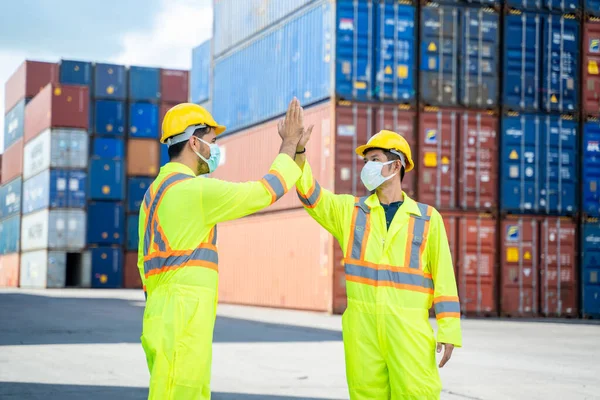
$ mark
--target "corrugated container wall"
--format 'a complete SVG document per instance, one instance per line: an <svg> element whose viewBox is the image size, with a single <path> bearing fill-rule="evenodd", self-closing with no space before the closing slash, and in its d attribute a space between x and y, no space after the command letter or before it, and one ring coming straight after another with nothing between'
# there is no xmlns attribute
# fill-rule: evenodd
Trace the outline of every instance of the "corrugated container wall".
<svg viewBox="0 0 600 400"><path fill-rule="evenodd" d="M593 18L583 23L583 57L582 61L583 65L582 94L582 108L585 115L600 116L600 18ZM600 2L598 6L600 13Z"/></svg>
<svg viewBox="0 0 600 400"><path fill-rule="evenodd" d="M127 96L127 88L126 71L125 67L121 65L96 63L94 70L94 89L93 93L95 98L103 98L121 100L125 100Z"/></svg>
<svg viewBox="0 0 600 400"><path fill-rule="evenodd" d="M23 216L21 224L21 250L25 251L45 249L61 249L80 250L85 248L86 214L84 210L50 210L46 209L29 214Z"/></svg>
<svg viewBox="0 0 600 400"><path fill-rule="evenodd" d="M128 139L127 154L127 176L141 176L156 177L159 169L159 160L160 156L159 149L160 144L158 140L136 139Z"/></svg>
<svg viewBox="0 0 600 400"><path fill-rule="evenodd" d="M586 14L592 16L600 16L600 0L583 0L583 6Z"/></svg>
<svg viewBox="0 0 600 400"><path fill-rule="evenodd" d="M127 232L126 243L126 250L137 250L139 242L139 214L132 214L127 216L126 228Z"/></svg>
<svg viewBox="0 0 600 400"><path fill-rule="evenodd" d="M8 182L0 187L0 219L3 219L21 213L22 201L23 182L20 176L12 181Z"/></svg>
<svg viewBox="0 0 600 400"><path fill-rule="evenodd" d="M276 30L269 30L234 53L215 60L213 88L213 114L216 120L228 128L229 133L272 118L285 112L291 99L296 96L304 106L320 101L330 96L332 91L331 79L333 16L330 4L322 4L308 9Z"/></svg>
<svg viewBox="0 0 600 400"><path fill-rule="evenodd" d="M161 69L160 83L161 101L164 102L169 102L178 103L187 102L189 97L189 71L185 70L179 70Z"/></svg>
<svg viewBox="0 0 600 400"><path fill-rule="evenodd" d="M580 10L581 8L580 0L546 0L542 1L530 0L506 0L506 4L510 7L527 10L538 11L548 11L560 13L574 13Z"/></svg>
<svg viewBox="0 0 600 400"><path fill-rule="evenodd" d="M94 133L98 135L123 136L125 135L125 102L112 100L97 100L94 105L95 112L94 125Z"/></svg>
<svg viewBox="0 0 600 400"><path fill-rule="evenodd" d="M21 100L31 98L35 96L49 83L58 83L58 65L54 63L32 61L26 60L20 66L5 83L5 99L4 103L5 111L9 111Z"/></svg>
<svg viewBox="0 0 600 400"><path fill-rule="evenodd" d="M27 288L64 288L66 284L67 266L67 253L58 251L37 250L39 251L24 252L21 256L21 264L20 287Z"/></svg>
<svg viewBox="0 0 600 400"><path fill-rule="evenodd" d="M540 213L566 215L572 215L578 211L578 169L577 122L568 117L554 115L512 114L502 118L501 181L501 189L500 206L502 210L511 212Z"/></svg>
<svg viewBox="0 0 600 400"><path fill-rule="evenodd" d="M0 287L18 287L19 285L20 256L18 253L13 253L15 254L0 255Z"/></svg>
<svg viewBox="0 0 600 400"><path fill-rule="evenodd" d="M118 288L122 287L123 277L123 251L118 247L99 247L90 249L92 266L92 288Z"/></svg>
<svg viewBox="0 0 600 400"><path fill-rule="evenodd" d="M61 84L91 86L92 82L92 74L93 68L91 62L78 61L72 60L61 60L59 67L59 80Z"/></svg>
<svg viewBox="0 0 600 400"><path fill-rule="evenodd" d="M21 224L21 215L16 215L0 221L0 254L5 254L18 253L20 250Z"/></svg>
<svg viewBox="0 0 600 400"><path fill-rule="evenodd" d="M133 101L159 101L161 97L160 86L160 69L147 67L131 66L129 70L128 100Z"/></svg>
<svg viewBox="0 0 600 400"><path fill-rule="evenodd" d="M589 216L596 217L600 217L600 121L596 118L592 118L583 123L582 150L583 151L582 158L582 212Z"/></svg>
<svg viewBox="0 0 600 400"><path fill-rule="evenodd" d="M584 317L600 317L600 224L598 218L591 218L584 221L582 226L581 241L581 267L582 313Z"/></svg>
<svg viewBox="0 0 600 400"><path fill-rule="evenodd" d="M127 211L136 213L140 211L140 208L147 190L152 183L154 179L152 178L137 177L133 177L128 179L127 206Z"/></svg>
<svg viewBox="0 0 600 400"><path fill-rule="evenodd" d="M82 86L65 86L47 85L27 106L25 112L25 122L24 139L26 143L46 129L51 127L78 128L88 129L89 121L89 88Z"/></svg>
<svg viewBox="0 0 600 400"><path fill-rule="evenodd" d="M104 245L122 245L125 239L125 217L123 204L118 202L91 202L88 204L87 215L88 219L87 244Z"/></svg>
<svg viewBox="0 0 600 400"><path fill-rule="evenodd" d="M1 171L2 169L2 174L0 183L3 184L21 175L23 170L23 139L19 139L10 147L4 150L3 156L1 160L2 164Z"/></svg>
<svg viewBox="0 0 600 400"><path fill-rule="evenodd" d="M138 253L134 251L135 252L126 252L125 257L123 269L123 288L141 289L143 287L139 270L137 266L138 258Z"/></svg>
<svg viewBox="0 0 600 400"><path fill-rule="evenodd" d="M88 185L88 194L90 200L123 200L125 197L124 181L125 177L123 161L119 160L101 159L92 159L90 162Z"/></svg>
<svg viewBox="0 0 600 400"><path fill-rule="evenodd" d="M46 129L45 131L27 143L24 148L23 155L23 175L24 179L28 179L46 169L51 168L78 169L86 169L88 165L88 159L89 137L86 131L79 129Z"/></svg>
<svg viewBox="0 0 600 400"><path fill-rule="evenodd" d="M129 136L135 138L145 138L158 139L160 129L158 125L159 115L158 117L159 110L158 105L149 103L129 103Z"/></svg>
<svg viewBox="0 0 600 400"><path fill-rule="evenodd" d="M18 140L22 138L24 134L25 110L26 100L21 100L4 116L4 149L8 148Z"/></svg>
<svg viewBox="0 0 600 400"><path fill-rule="evenodd" d="M97 137L92 139L92 159L98 159L121 160L125 158L125 150L124 139L110 138L99 138Z"/></svg>
<svg viewBox="0 0 600 400"><path fill-rule="evenodd" d="M211 66L212 61L211 46L211 40L208 40L203 43L192 50L192 63L190 80L191 82L191 102L198 104L210 99L212 71Z"/></svg>
<svg viewBox="0 0 600 400"><path fill-rule="evenodd" d="M23 214L25 214L46 208L85 208L87 198L86 193L87 179L87 175L85 171L52 170L45 170L39 174L25 181L23 187Z"/></svg>
<svg viewBox="0 0 600 400"><path fill-rule="evenodd" d="M215 56L220 56L223 52L255 35L260 31L274 24L288 15L310 3L314 3L316 0L294 0L262 1L253 0L240 2L237 0L217 0L212 4L214 5L213 12L214 13L213 24L214 48Z"/></svg>

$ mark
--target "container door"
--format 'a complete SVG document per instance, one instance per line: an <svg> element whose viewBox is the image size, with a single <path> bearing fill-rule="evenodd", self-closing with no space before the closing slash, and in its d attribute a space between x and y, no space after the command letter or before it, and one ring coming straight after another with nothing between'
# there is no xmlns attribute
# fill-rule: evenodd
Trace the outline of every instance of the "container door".
<svg viewBox="0 0 600 400"><path fill-rule="evenodd" d="M582 201L583 211L586 215L593 217L600 217L600 122L597 120L589 120L583 126L583 138L582 177L583 181L582 183L583 189L582 193L583 197Z"/></svg>
<svg viewBox="0 0 600 400"><path fill-rule="evenodd" d="M596 116L600 115L600 19L596 18L592 21L588 21L584 22L583 47L583 63L582 106L585 114ZM598 1L596 12L600 14L600 1Z"/></svg>

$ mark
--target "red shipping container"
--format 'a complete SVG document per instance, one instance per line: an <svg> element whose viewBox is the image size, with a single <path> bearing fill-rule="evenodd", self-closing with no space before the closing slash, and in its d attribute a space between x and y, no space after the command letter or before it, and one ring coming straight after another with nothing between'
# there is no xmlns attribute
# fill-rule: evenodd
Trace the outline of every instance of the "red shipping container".
<svg viewBox="0 0 600 400"><path fill-rule="evenodd" d="M0 255L0 287L19 287L19 279L20 257L19 253Z"/></svg>
<svg viewBox="0 0 600 400"><path fill-rule="evenodd" d="M142 289L142 283L138 267L137 268L138 255L138 251L132 252L126 252L125 257L123 283L124 288L129 288L133 289L138 288Z"/></svg>
<svg viewBox="0 0 600 400"><path fill-rule="evenodd" d="M0 183L4 184L21 175L23 170L23 154L24 148L23 139L19 139L7 149L5 149L1 162L1 166L2 174Z"/></svg>
<svg viewBox="0 0 600 400"><path fill-rule="evenodd" d="M497 136L498 124L497 117L486 111L468 111L427 107L420 115L419 124L419 153L414 152L419 171L418 200L433 206L440 210L449 210L460 209L466 211L483 211L496 209L497 203L497 182L498 172L497 163L498 145Z"/></svg>
<svg viewBox="0 0 600 400"><path fill-rule="evenodd" d="M24 61L8 80L5 85L5 113L12 109L18 102L24 98L31 98L37 95L48 83L58 83L59 79L58 74L59 71L58 64L54 63L31 61Z"/></svg>
<svg viewBox="0 0 600 400"><path fill-rule="evenodd" d="M540 273L541 310L544 316L567 316L576 317L578 313L578 281L576 273L576 260L578 245L576 241L576 223L569 219L557 217L543 217L541 224Z"/></svg>
<svg viewBox="0 0 600 400"><path fill-rule="evenodd" d="M161 101L165 102L180 103L187 102L189 95L189 72L184 70L177 70L161 69Z"/></svg>
<svg viewBox="0 0 600 400"><path fill-rule="evenodd" d="M458 264L458 229L461 217L461 212L442 211L441 213L444 223L452 257L453 265L455 273L455 276L458 276L457 266Z"/></svg>
<svg viewBox="0 0 600 400"><path fill-rule="evenodd" d="M538 315L539 309L538 299L539 287L539 246L540 242L539 229L539 221L536 217L510 216L502 221L501 234L501 269L502 282L500 300L500 309L503 316L521 317Z"/></svg>
<svg viewBox="0 0 600 400"><path fill-rule="evenodd" d="M590 20L585 21L583 25L583 68L582 91L582 105L585 114L593 116L600 116L600 18L590 18Z"/></svg>
<svg viewBox="0 0 600 400"><path fill-rule="evenodd" d="M170 108L171 108L177 104L171 103L161 103L159 109L159 133L161 137L162 135L162 124L164 117Z"/></svg>
<svg viewBox="0 0 600 400"><path fill-rule="evenodd" d="M26 143L48 128L54 127L77 128L88 129L89 117L89 89L85 86L63 85L48 85L26 106L25 113L24 139Z"/></svg>
<svg viewBox="0 0 600 400"><path fill-rule="evenodd" d="M496 256L496 220L489 214L463 213L460 218L458 229L458 268L457 282L462 314L489 315L497 314L496 299L496 278L495 274Z"/></svg>

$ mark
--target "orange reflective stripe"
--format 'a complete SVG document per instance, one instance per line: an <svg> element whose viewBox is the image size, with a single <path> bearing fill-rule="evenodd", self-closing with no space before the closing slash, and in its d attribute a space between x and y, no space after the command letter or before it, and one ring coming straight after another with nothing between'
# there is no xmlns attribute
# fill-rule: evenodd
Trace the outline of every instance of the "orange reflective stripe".
<svg viewBox="0 0 600 400"><path fill-rule="evenodd" d="M431 279L433 275L426 273L422 270L417 270L405 267L399 267L383 264L377 264L362 260L348 259L344 259L344 263L353 264L366 267L383 270L388 270L394 272L399 272L421 276Z"/></svg>
<svg viewBox="0 0 600 400"><path fill-rule="evenodd" d="M441 296L434 298L433 303L434 301L434 304L442 302L449 302L453 301L457 302L459 301L459 297L455 296Z"/></svg>
<svg viewBox="0 0 600 400"><path fill-rule="evenodd" d="M369 237L370 231L371 214L369 212L366 216L366 220L364 234L362 241L360 260L364 260L365 258L367 245Z"/></svg>
<svg viewBox="0 0 600 400"><path fill-rule="evenodd" d="M180 269L184 267L200 267L210 269L218 272L218 266L216 263L212 263L207 261L196 260L192 260L182 264L173 266L166 266L159 269L155 269L146 274L146 278L166 272L173 271Z"/></svg>
<svg viewBox="0 0 600 400"><path fill-rule="evenodd" d="M162 252L155 252L144 257L144 261L148 261L155 258L162 258L172 256L188 256L197 250L195 249L191 250L173 250ZM216 252L217 250L216 246L208 243L201 243L196 249L207 249L212 250Z"/></svg>
<svg viewBox="0 0 600 400"><path fill-rule="evenodd" d="M445 313L436 314L436 319L449 318L460 318L461 316L462 315L458 312L443 312Z"/></svg>
<svg viewBox="0 0 600 400"><path fill-rule="evenodd" d="M434 289L417 286L398 283L390 281L382 281L359 277L351 275L346 275L346 280L352 282L378 287L392 287L398 289L417 292L421 293L432 294L434 293Z"/></svg>
<svg viewBox="0 0 600 400"><path fill-rule="evenodd" d="M148 189L149 196L149 200L146 213L146 217L144 227L144 231L146 235L148 232L148 227L150 215L150 207L154 202L157 191L156 189L152 194L152 189L154 185L150 185ZM173 173L166 176L166 178L157 185L159 187L166 181L176 175L178 173ZM150 229L151 237L147 238L144 242L152 243L154 242L153 233L153 229ZM148 249L144 248L144 257L149 249ZM144 201L144 205L146 205L145 203Z"/></svg>

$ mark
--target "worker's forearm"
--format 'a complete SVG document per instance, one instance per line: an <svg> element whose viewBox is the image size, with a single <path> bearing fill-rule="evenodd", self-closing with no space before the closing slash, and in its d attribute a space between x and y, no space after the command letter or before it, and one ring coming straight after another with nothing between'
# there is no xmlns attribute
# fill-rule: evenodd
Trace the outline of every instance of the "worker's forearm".
<svg viewBox="0 0 600 400"><path fill-rule="evenodd" d="M281 145L279 154L286 154L293 160L295 156L296 150L297 145L299 140L294 139L292 140L284 140Z"/></svg>
<svg viewBox="0 0 600 400"><path fill-rule="evenodd" d="M300 154L296 154L295 157L295 161L299 168L300 167L302 170L304 167L304 165L306 161L306 153L302 153ZM301 150L296 150L299 151L303 151Z"/></svg>

